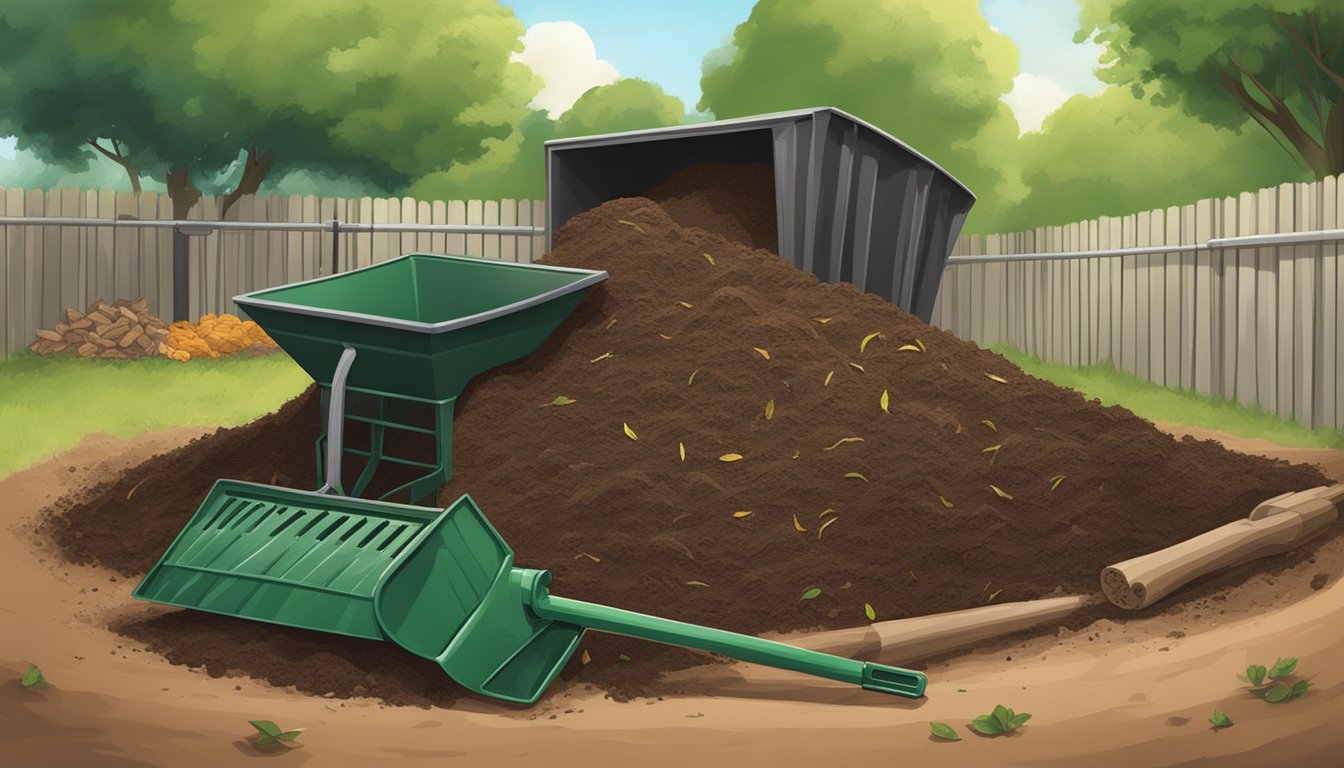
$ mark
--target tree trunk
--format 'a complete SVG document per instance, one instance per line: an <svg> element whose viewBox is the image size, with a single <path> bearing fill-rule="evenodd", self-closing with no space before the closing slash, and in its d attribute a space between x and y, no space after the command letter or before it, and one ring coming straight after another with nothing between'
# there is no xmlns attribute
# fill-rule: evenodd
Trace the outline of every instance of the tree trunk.
<svg viewBox="0 0 1344 768"><path fill-rule="evenodd" d="M192 183L190 165L183 165L169 172L166 178L166 185L169 196L173 203L173 219L182 220L188 217L189 212L200 199L203 193Z"/></svg>
<svg viewBox="0 0 1344 768"><path fill-rule="evenodd" d="M266 178L273 164L273 152L267 150L259 154L257 144L251 144L248 150L242 177L235 188L221 198L220 219L224 218L230 208L244 195L256 194L262 181Z"/></svg>

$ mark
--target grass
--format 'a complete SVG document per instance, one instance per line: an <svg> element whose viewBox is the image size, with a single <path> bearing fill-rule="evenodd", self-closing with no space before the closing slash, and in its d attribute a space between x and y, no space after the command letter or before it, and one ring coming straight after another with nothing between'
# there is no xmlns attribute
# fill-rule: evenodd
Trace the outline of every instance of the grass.
<svg viewBox="0 0 1344 768"><path fill-rule="evenodd" d="M1012 347L996 346L994 351L1005 356L1029 374L1078 391L1107 405L1119 404L1145 419L1163 421L1214 430L1244 437L1264 439L1284 446L1344 449L1344 432L1326 428L1310 429L1298 424L1282 420L1278 416L1233 402L1176 388L1157 385L1133 375L1104 365L1077 367L1047 362Z"/></svg>
<svg viewBox="0 0 1344 768"><path fill-rule="evenodd" d="M100 432L123 438L179 426L237 426L268 413L303 390L311 382L307 375L285 354L217 360L193 360L185 364L152 357L136 361L88 360L65 355L45 356L26 354L0 362L0 431L5 449L0 452L0 478L70 448L87 434Z"/></svg>

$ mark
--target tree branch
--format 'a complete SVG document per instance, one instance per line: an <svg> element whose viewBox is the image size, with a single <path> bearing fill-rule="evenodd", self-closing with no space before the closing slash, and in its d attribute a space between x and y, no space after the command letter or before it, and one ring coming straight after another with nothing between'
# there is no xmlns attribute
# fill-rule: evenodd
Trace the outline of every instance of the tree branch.
<svg viewBox="0 0 1344 768"><path fill-rule="evenodd" d="M220 218L223 219L228 211L242 196L256 194L262 181L266 178L273 164L273 152L267 150L259 154L256 143L249 145L246 159L244 165L243 174L235 188L221 198Z"/></svg>
<svg viewBox="0 0 1344 768"><path fill-rule="evenodd" d="M1344 76L1333 71L1320 56L1319 49L1313 50L1299 32L1288 20L1286 14L1276 13L1279 24L1289 33L1296 45L1305 50L1319 69L1344 93Z"/></svg>
<svg viewBox="0 0 1344 768"><path fill-rule="evenodd" d="M122 154L117 140L112 140L115 153L108 150L99 143L97 139L89 139L87 144L106 157L121 165L129 177L133 192L138 193L142 191L139 176L139 169L128 157Z"/></svg>

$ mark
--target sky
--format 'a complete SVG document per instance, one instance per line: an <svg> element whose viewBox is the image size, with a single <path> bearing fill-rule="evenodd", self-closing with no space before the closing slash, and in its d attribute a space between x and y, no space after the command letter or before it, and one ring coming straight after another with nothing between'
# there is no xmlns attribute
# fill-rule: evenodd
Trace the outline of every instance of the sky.
<svg viewBox="0 0 1344 768"><path fill-rule="evenodd" d="M684 0L657 4L616 0L504 0L529 30L528 50L520 58L547 81L547 89L534 105L560 111L588 88L613 81L618 77L636 77L654 82L681 100L690 113L700 98L701 63L705 54L729 42L735 26L748 18L755 0ZM980 0L981 9L991 26L1013 39L1021 52L1021 70L1012 93L1004 97L1024 130L1038 130L1041 119L1075 93L1097 94L1103 86L1092 74L1100 48L1093 44L1074 44L1077 12L1076 0ZM530 60L534 47L551 55Z"/></svg>
<svg viewBox="0 0 1344 768"><path fill-rule="evenodd" d="M755 0L686 0L658 3L623 0L503 0L527 28L524 53L516 56L546 80L546 87L533 104L557 117L587 89L625 77L638 77L658 84L682 100L688 112L693 112L700 96L701 63L706 53L729 42L735 26L748 18ZM1038 130L1042 119L1075 93L1098 94L1103 86L1092 74L1100 48L1092 43L1074 44L1077 12L1076 0L980 0L981 9L991 26L1014 40L1021 53L1021 66L1013 91L1004 97L1024 131ZM14 159L14 139L0 137L0 159Z"/></svg>

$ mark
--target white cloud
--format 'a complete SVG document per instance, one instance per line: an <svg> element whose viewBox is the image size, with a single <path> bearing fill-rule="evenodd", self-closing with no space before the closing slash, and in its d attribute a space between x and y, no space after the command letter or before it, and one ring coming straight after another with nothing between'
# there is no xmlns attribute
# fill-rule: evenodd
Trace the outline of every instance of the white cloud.
<svg viewBox="0 0 1344 768"><path fill-rule="evenodd" d="M552 119L557 118L590 88L615 82L620 76L616 68L608 62L597 58L594 43L583 27L571 21L537 23L528 29L522 38L524 50L513 55L512 59L524 63L544 81L544 87L531 103L532 107L546 110Z"/></svg>
<svg viewBox="0 0 1344 768"><path fill-rule="evenodd" d="M1044 118L1057 109L1074 94L1051 79L1025 72L1014 77L1014 88L1001 99L1010 107L1019 124L1021 132L1039 131Z"/></svg>

